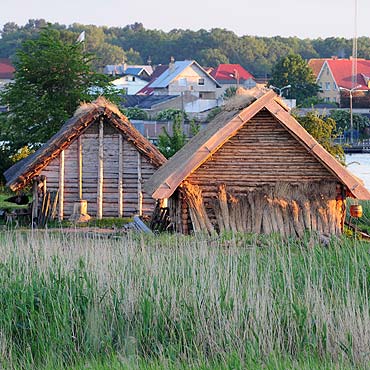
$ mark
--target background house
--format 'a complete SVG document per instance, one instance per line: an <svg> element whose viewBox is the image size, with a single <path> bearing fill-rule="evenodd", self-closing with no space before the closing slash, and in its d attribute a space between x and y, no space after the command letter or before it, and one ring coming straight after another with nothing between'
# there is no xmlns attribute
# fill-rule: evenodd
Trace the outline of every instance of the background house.
<svg viewBox="0 0 370 370"><path fill-rule="evenodd" d="M161 68L161 73L156 75L149 84L137 94L164 95L177 96L181 97L181 108L188 113L200 113L212 109L220 104L220 91L221 87L214 78L207 73L195 60L172 61L167 68Z"/></svg>
<svg viewBox="0 0 370 370"><path fill-rule="evenodd" d="M322 65L321 69L317 77L317 82L321 89L318 96L328 102L334 102L340 104L341 100L341 94L340 87L351 89L353 88L352 75L352 59L327 59ZM357 67L356 86L358 86L358 90L369 90L370 68L370 60L361 59L357 59ZM356 93L354 100L359 93Z"/></svg>
<svg viewBox="0 0 370 370"><path fill-rule="evenodd" d="M150 65L129 65L126 63L121 63L123 64L113 65L106 65L103 70L103 73L107 75L114 76L122 76L126 74L133 74L144 79L148 78L152 75L153 71L153 67Z"/></svg>
<svg viewBox="0 0 370 370"><path fill-rule="evenodd" d="M9 58L0 58L0 90L4 88L5 85L13 80L14 76L15 69L12 64Z"/></svg>
<svg viewBox="0 0 370 370"><path fill-rule="evenodd" d="M126 73L121 77L112 81L111 83L118 89L122 91L125 94L130 95L134 95L137 93L144 87L148 84L148 78L145 78L141 77L133 72L130 72L128 69Z"/></svg>
<svg viewBox="0 0 370 370"><path fill-rule="evenodd" d="M256 86L256 82L253 75L246 70L239 64L220 64L217 68L213 69L210 73L213 78L220 84L222 88L219 94L223 95L227 89L232 87L237 88L242 87L246 89L252 88Z"/></svg>
<svg viewBox="0 0 370 370"><path fill-rule="evenodd" d="M232 231L262 233L278 232L284 236L303 236L304 230L309 230L327 234L338 234L342 233L345 214L345 195L357 198L370 200L370 193L361 182L336 161L321 145L316 142L289 113L287 109L273 91L263 92L253 90L253 95L236 97L230 100L221 113L162 166L144 185L147 193L160 200L168 199L170 217L176 230L185 233L193 231L212 232Z"/></svg>
<svg viewBox="0 0 370 370"><path fill-rule="evenodd" d="M15 191L22 189L28 185L33 184L33 216L40 211L38 207L40 197L45 200L48 192L58 193L58 201L55 205L57 215L62 219L70 216L75 213L75 205L87 201L87 213L98 218L107 217L127 217L137 214L149 215L152 211L155 203L153 199L142 190L142 182L150 177L159 166L163 164L166 160L156 147L141 135L118 109L103 98L99 98L95 102L83 105L78 109L73 117L64 124L60 131L37 151L14 165L4 173L8 186ZM41 197L38 190L41 185L43 190Z"/></svg>

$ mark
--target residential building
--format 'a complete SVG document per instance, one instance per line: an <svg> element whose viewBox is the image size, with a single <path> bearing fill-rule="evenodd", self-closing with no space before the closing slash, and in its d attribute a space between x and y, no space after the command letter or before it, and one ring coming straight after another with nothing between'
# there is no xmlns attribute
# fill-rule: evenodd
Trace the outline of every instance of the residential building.
<svg viewBox="0 0 370 370"><path fill-rule="evenodd" d="M128 95L134 95L137 93L144 87L148 84L148 79L144 78L141 77L136 74L132 73L126 73L125 75L119 78L114 80L111 83L116 86L115 87L123 92Z"/></svg>
<svg viewBox="0 0 370 370"><path fill-rule="evenodd" d="M236 88L241 87L248 89L252 88L256 86L256 81L253 75L246 70L239 64L220 64L217 68L213 69L210 73L213 78L222 86L221 94L222 97L227 89L232 87Z"/></svg>
<svg viewBox="0 0 370 370"><path fill-rule="evenodd" d="M5 58L0 58L0 90L4 88L5 85L13 80L14 76L15 69L10 60L11 59Z"/></svg>
<svg viewBox="0 0 370 370"><path fill-rule="evenodd" d="M142 78L148 78L152 75L153 71L153 67L150 65L129 65L126 63L122 63L124 64L112 65L108 65L104 67L103 72L105 74L113 76L123 76L126 74L132 74Z"/></svg>
<svg viewBox="0 0 370 370"><path fill-rule="evenodd" d="M221 87L215 79L209 74L194 60L176 61L172 60L169 66L160 68L162 73L158 73L145 88L138 92L137 94L181 96L181 108L189 113L200 113L211 109L221 104L220 95Z"/></svg>
<svg viewBox="0 0 370 370"><path fill-rule="evenodd" d="M352 59L328 59L323 64L317 78L317 82L321 89L319 96L328 102L340 103L341 93L340 88L351 89L353 88L352 69ZM369 82L370 78L370 60L361 59L357 59L357 73L355 85L358 86L357 90L369 90L370 86Z"/></svg>

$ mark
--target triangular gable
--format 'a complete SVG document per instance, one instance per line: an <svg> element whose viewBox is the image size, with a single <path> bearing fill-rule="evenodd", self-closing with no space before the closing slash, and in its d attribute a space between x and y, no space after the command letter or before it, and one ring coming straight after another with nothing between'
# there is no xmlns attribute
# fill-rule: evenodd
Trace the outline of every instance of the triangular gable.
<svg viewBox="0 0 370 370"><path fill-rule="evenodd" d="M102 116L109 120L110 124L122 133L126 140L133 144L141 154L148 158L154 165L158 167L162 165L166 160L156 147L145 138L114 105L110 103L103 98L98 98L95 102L84 105L78 108L74 116L66 122L58 132L46 143L34 153L22 160L18 162L6 171L4 175L7 181L6 185L15 191L26 185L31 179L51 162L55 158L59 155L61 151L66 149L91 125Z"/></svg>
<svg viewBox="0 0 370 370"><path fill-rule="evenodd" d="M310 152L343 184L347 187L353 197L361 199L370 199L370 192L347 170L324 149L287 111L279 102L275 101L277 97L275 93L270 90L246 108L239 113L235 115L216 131L211 133L206 139L199 142L200 145L195 149L194 144L197 140L197 136L203 134L201 132L179 152L173 157L152 176L148 183L144 185L145 190L157 199L161 199L170 197L179 185L192 173L215 153L227 141L237 133L240 128L260 111L265 108Z"/></svg>

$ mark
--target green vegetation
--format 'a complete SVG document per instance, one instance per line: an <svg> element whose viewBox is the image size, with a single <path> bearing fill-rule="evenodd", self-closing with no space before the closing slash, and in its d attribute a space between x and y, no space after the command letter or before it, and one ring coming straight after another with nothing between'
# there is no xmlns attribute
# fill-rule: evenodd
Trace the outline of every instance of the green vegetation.
<svg viewBox="0 0 370 370"><path fill-rule="evenodd" d="M185 111L178 109L173 108L169 108L159 112L156 116L155 119L159 121L166 121L175 120L179 115L183 120L187 120L189 118L188 117Z"/></svg>
<svg viewBox="0 0 370 370"><path fill-rule="evenodd" d="M7 202L4 200L14 195L14 193L6 193L0 192L0 209L10 209L8 210L19 208L25 208L28 206L14 204L14 203Z"/></svg>
<svg viewBox="0 0 370 370"><path fill-rule="evenodd" d="M130 108L126 108L122 109L123 114L129 119L132 120L148 120L149 118L147 112L146 112L142 109L135 107L128 107Z"/></svg>
<svg viewBox="0 0 370 370"><path fill-rule="evenodd" d="M216 369L365 368L369 365L370 336L366 329L370 326L368 305L370 264L369 244L344 238L332 240L327 250L317 245L314 238L283 241L277 236L225 235L220 238L199 236L189 237L163 235L155 237L130 234L119 240L88 238L77 235L41 232L2 232L0 236L0 278L2 282L0 301L1 365L5 368L88 368L99 369L122 368L173 369Z"/></svg>
<svg viewBox="0 0 370 370"><path fill-rule="evenodd" d="M166 158L170 158L185 145L186 141L186 136L184 133L182 121L183 119L182 115L177 114L173 120L172 132L172 136L164 127L162 133L158 137L158 148L161 152Z"/></svg>
<svg viewBox="0 0 370 370"><path fill-rule="evenodd" d="M298 105L308 99L316 96L319 90L319 87L316 83L316 78L305 60L299 54L289 54L278 61L274 66L269 84L279 88L282 88L291 84L291 87L282 91L282 96L283 96L289 99L296 99Z"/></svg>
<svg viewBox="0 0 370 370"><path fill-rule="evenodd" d="M57 227L67 228L71 227L84 228L112 228L112 229L116 228L118 229L123 227L124 225L133 221L132 218L105 217L107 218L97 219L93 218L86 222L82 223L76 223L66 220L60 221L56 220L52 221L49 221L47 226L50 228Z"/></svg>
<svg viewBox="0 0 370 370"><path fill-rule="evenodd" d="M106 76L93 72L91 66L92 54L84 52L82 43L70 43L63 41L59 31L47 28L42 30L37 38L24 42L21 48L17 50L15 64L16 70L14 83L8 84L0 96L0 105L9 105L9 111L2 114L0 125L0 141L14 153L24 147L34 148L47 141L54 133L58 131L64 122L71 117L81 102L91 101L103 92L108 99L115 96Z"/></svg>
<svg viewBox="0 0 370 370"><path fill-rule="evenodd" d="M294 115L298 121L306 130L310 134L331 154L339 161L343 164L345 163L345 155L342 146L337 144L334 144L334 140L337 135L336 132L336 121L330 117L320 116L316 111L312 111L303 116Z"/></svg>
<svg viewBox="0 0 370 370"><path fill-rule="evenodd" d="M336 123L336 131L339 133L344 133L344 131L350 130L350 112L342 110L334 110L330 112L330 116ZM364 115L353 113L353 126L354 130L359 129L361 135L366 137L364 130L370 127L370 121L368 117Z"/></svg>
<svg viewBox="0 0 370 370"><path fill-rule="evenodd" d="M122 63L123 59L130 64L137 64L146 63L149 57L154 65L161 64L168 64L172 55L178 60L195 59L205 66L216 66L221 63L239 63L254 75L263 76L271 74L271 70L278 60L290 54L298 54L305 60L312 58L329 58L336 55L342 58L348 58L352 52L352 40L336 37L313 39L300 39L296 37L279 37L238 36L234 32L218 28L209 30L201 29L197 31L177 29L166 32L161 30L147 29L140 23L129 24L123 27L100 27L92 25L73 24L68 26L55 23L50 26L59 31L63 39L69 42L74 42L82 31L86 31L86 50L97 55L97 59L93 62L96 70L107 64ZM18 25L13 22L5 23L1 31L0 46L0 57L12 57L23 41L35 38L47 22L42 19L33 19L24 25ZM358 57L370 59L370 45L368 37L359 37L358 42Z"/></svg>

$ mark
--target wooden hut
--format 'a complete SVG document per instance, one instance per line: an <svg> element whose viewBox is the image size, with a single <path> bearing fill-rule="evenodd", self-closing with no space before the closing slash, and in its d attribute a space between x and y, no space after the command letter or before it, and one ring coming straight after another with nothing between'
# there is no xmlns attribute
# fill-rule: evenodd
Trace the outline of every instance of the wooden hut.
<svg viewBox="0 0 370 370"><path fill-rule="evenodd" d="M238 96L203 130L191 140L153 175L144 186L146 192L158 200L167 199L170 218L176 231L186 233L197 231L219 232L225 230L261 233L279 232L285 236L293 235L302 236L304 230L312 230L325 234L338 234L342 233L345 214L345 200L347 196L360 199L370 199L370 193L362 184L360 180L353 175L325 150L290 114L288 109L272 90L254 90L251 96Z"/></svg>
<svg viewBox="0 0 370 370"><path fill-rule="evenodd" d="M39 213L38 206L47 207L61 219L73 216L77 218L86 214L86 204L88 214L97 218L108 217L126 217L135 214L151 214L155 204L154 200L142 190L142 182L150 177L166 160L156 147L140 134L118 109L102 97L92 103L81 105L75 113L49 141L33 154L17 163L5 172L7 184L13 191L17 191L33 183L33 217ZM45 205L44 194L54 194L54 204Z"/></svg>

